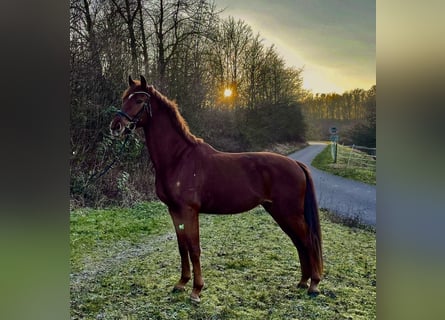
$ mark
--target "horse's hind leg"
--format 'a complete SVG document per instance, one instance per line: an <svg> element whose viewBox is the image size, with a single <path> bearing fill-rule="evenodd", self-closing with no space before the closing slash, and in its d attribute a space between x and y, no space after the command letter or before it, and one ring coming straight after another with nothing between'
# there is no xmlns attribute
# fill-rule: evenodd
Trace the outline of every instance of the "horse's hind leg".
<svg viewBox="0 0 445 320"><path fill-rule="evenodd" d="M264 203L263 206L271 215L281 228L291 239L297 250L300 262L301 270L301 278L296 287L305 289L309 288L308 282L312 275L312 269L310 259L307 248L306 241L308 233L306 223L305 225L303 209L301 209L296 213L287 212L292 206L280 208L275 204L269 203Z"/></svg>

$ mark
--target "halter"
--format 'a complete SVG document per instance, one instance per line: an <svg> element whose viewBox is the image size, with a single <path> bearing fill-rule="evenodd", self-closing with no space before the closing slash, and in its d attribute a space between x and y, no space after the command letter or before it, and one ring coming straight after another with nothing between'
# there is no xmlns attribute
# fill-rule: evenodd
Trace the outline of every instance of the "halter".
<svg viewBox="0 0 445 320"><path fill-rule="evenodd" d="M117 114L126 118L130 123L127 127L128 129L132 131L136 128L136 124L139 122L143 111L145 110L150 117L152 117L152 110L150 102L150 97L151 97L149 93L142 91L136 91L129 95L127 99L131 99L135 94L145 94L148 98L148 100L144 103L142 107L137 113L134 117L129 116L127 113L121 110L117 111Z"/></svg>

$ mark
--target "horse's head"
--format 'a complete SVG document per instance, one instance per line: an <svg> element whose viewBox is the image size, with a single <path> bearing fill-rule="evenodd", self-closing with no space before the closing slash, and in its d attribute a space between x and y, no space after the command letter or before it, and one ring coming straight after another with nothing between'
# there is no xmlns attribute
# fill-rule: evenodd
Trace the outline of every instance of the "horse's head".
<svg viewBox="0 0 445 320"><path fill-rule="evenodd" d="M113 136L122 136L123 134L132 132L138 127L144 126L151 116L151 111L149 87L147 85L146 80L141 74L141 81L133 80L129 75L129 88L124 92L123 97L122 107L120 111L119 110L110 124L110 131Z"/></svg>

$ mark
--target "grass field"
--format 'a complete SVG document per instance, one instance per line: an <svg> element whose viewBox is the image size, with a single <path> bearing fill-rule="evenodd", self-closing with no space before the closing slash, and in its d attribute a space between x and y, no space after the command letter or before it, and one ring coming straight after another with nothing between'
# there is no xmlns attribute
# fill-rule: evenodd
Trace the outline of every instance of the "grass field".
<svg viewBox="0 0 445 320"><path fill-rule="evenodd" d="M333 163L333 160L331 154L330 145L327 145L325 149L314 158L312 165L313 166L319 169L336 175L355 180L374 185L376 185L376 172L359 167L353 166L348 167L346 158L350 151L350 148L341 145L337 145L339 154L345 155L343 157L339 157L337 163ZM360 154L360 152L356 151L355 154ZM364 153L362 157L367 157Z"/></svg>
<svg viewBox="0 0 445 320"><path fill-rule="evenodd" d="M170 218L164 205L158 202L140 203L129 209L116 208L104 210L81 209L71 212L71 319L376 319L376 245L375 232L331 222L327 213L321 212L325 267L324 278L320 284L321 294L315 298L308 296L305 290L295 288L301 274L297 253L290 240L263 209L255 209L245 214L224 216L210 215L201 215L202 270L206 286L201 294L202 302L198 305L192 304L188 299L191 289L191 282L184 293L172 293L171 289L180 276L179 260L176 238Z"/></svg>

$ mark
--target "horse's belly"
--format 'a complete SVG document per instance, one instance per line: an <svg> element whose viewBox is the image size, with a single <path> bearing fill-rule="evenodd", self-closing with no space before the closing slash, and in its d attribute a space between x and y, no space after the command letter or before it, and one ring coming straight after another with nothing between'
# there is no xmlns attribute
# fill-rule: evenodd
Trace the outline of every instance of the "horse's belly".
<svg viewBox="0 0 445 320"><path fill-rule="evenodd" d="M226 214L241 213L250 210L254 208L266 200L260 193L255 192L251 192L251 190L246 190L238 191L229 188L223 191L204 193L205 195L202 200L201 205L201 212L207 213Z"/></svg>
<svg viewBox="0 0 445 320"><path fill-rule="evenodd" d="M258 203L252 204L248 206L244 204L245 205L234 205L230 204L216 205L212 205L208 206L204 205L202 206L200 211L201 213L218 214L233 214L245 212L250 210L254 208L260 204L259 201Z"/></svg>

